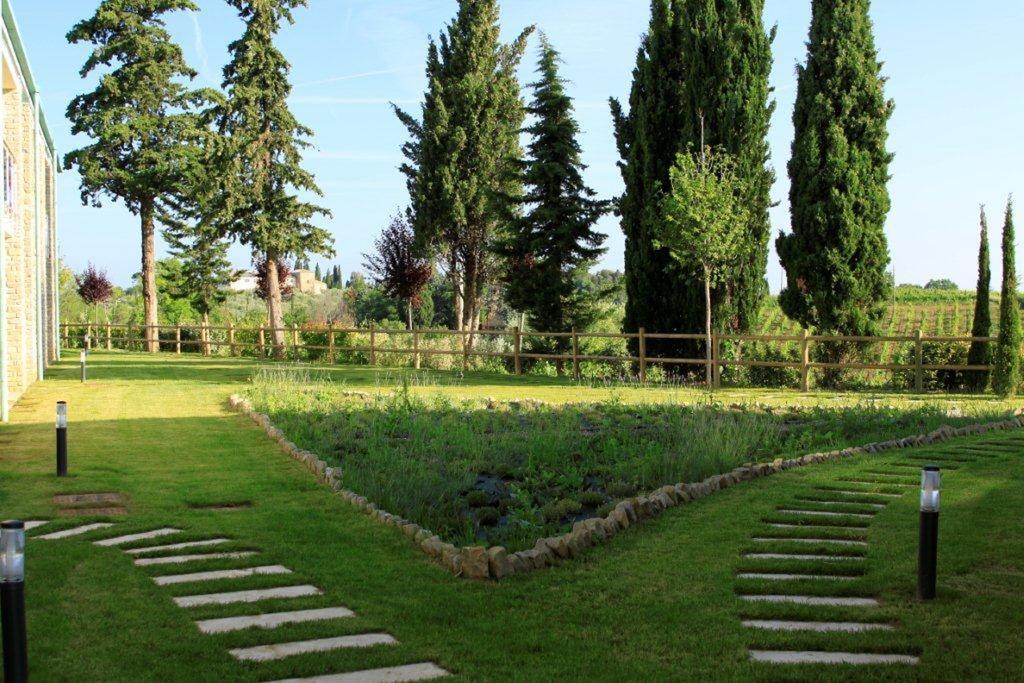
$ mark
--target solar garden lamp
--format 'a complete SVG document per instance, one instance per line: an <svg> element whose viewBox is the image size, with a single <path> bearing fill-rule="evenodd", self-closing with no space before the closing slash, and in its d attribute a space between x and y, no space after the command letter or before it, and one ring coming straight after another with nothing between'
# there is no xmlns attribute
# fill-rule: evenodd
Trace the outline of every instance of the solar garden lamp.
<svg viewBox="0 0 1024 683"><path fill-rule="evenodd" d="M58 477L66 477L68 472L67 439L68 414L66 401L61 401L57 403L56 414L56 468Z"/></svg>
<svg viewBox="0 0 1024 683"><path fill-rule="evenodd" d="M86 373L87 352L84 348L80 352L80 362L81 382L84 383L86 382Z"/></svg>
<svg viewBox="0 0 1024 683"><path fill-rule="evenodd" d="M940 468L935 465L927 465L922 472L920 508L920 528L918 582L918 595L921 600L932 600L936 594L937 564L937 549L941 480Z"/></svg>
<svg viewBox="0 0 1024 683"><path fill-rule="evenodd" d="M2 634L4 680L13 683L25 683L28 679L27 645L24 591L25 531L23 521L4 521L0 527L0 627Z"/></svg>

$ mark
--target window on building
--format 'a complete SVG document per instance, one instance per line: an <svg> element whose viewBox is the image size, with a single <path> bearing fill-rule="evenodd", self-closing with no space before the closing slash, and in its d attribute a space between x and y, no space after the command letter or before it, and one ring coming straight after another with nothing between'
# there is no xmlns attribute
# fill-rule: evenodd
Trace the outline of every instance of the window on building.
<svg viewBox="0 0 1024 683"><path fill-rule="evenodd" d="M6 210L14 212L16 204L16 196L15 192L16 182L16 166L14 161L14 157L6 143L3 147L3 171L4 193L4 206Z"/></svg>

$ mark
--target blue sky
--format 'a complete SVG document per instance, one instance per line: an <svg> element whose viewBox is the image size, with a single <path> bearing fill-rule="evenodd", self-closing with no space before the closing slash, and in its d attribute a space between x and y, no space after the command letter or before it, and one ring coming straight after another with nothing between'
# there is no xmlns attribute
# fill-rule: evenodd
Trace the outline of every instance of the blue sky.
<svg viewBox="0 0 1024 683"><path fill-rule="evenodd" d="M988 204L991 225L999 227L1007 194L1024 192L1024 54L1018 49L1024 6L1020 0L987 0L973 4L957 0L876 0L872 10L878 47L897 109L891 124L893 210L886 225L898 281L922 283L932 277L947 277L973 289L976 267L978 204ZM390 214L406 202L403 178L397 170L405 131L388 109L388 101L416 111L424 88L423 65L428 35L437 35L456 10L456 0L310 0L310 7L297 12L297 24L282 31L279 44L293 65L293 108L299 119L314 129L317 149L308 155L308 167L315 172L335 218L324 223L336 237L337 262L347 274L361 267L363 257ZM503 29L509 39L531 22L545 31L562 53L582 129L588 182L606 197L622 191L607 101L608 96L627 97L638 42L648 20L649 0L504 0ZM95 0L12 0L58 148L62 153L76 145L63 114L70 98L93 85L77 76L87 48L66 44L65 32L96 5ZM80 205L77 174L68 171L59 178L59 213L63 257L77 271L91 260L122 284L139 268L139 232L136 220L115 203L96 209ZM810 16L810 0L767 0L765 23L778 25L772 81L778 106L770 137L778 180L772 196L780 204L771 214L775 232L789 228L786 167L792 135L791 114L795 88L795 65L803 59ZM203 12L171 19L170 26L204 85L218 85L228 43L240 34L240 23L222 0L198 0ZM623 268L623 236L613 216L600 225L610 237L602 267ZM774 292L779 287L781 271L773 252L767 276ZM536 40L523 67L523 83L532 81ZM240 267L249 264L248 252L238 249L232 254Z"/></svg>

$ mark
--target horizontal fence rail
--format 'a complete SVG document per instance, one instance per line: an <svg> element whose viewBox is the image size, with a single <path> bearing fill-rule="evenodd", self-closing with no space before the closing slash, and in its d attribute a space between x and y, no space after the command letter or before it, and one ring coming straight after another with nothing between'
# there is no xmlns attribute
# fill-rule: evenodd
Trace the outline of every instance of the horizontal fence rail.
<svg viewBox="0 0 1024 683"><path fill-rule="evenodd" d="M64 323L60 325L64 348L146 350L148 332L156 334L155 349L180 354L189 349L207 355L226 351L231 356L253 355L266 358L275 355L274 332L282 334L281 356L297 358L308 352L317 352L333 365L342 354L361 354L370 365L377 365L380 358L411 357L413 367L420 370L422 358L439 357L461 358L463 371L469 368L470 360L488 358L510 361L512 373L523 374L523 360L538 360L572 364L572 374L579 379L581 362L624 363L636 366L640 381L645 383L651 365L703 367L708 370L708 389L720 387L723 370L730 367L790 369L798 372L801 391L809 391L812 370L851 370L913 373L915 389L922 392L926 372L990 372L993 365L931 364L924 361L925 345L932 343L951 344L996 343L995 337L947 336L928 336L921 334L871 337L859 336L798 335L712 334L710 346L704 334L649 333L642 329L634 333L614 333L574 331L550 333L512 329L500 330L395 329L372 326L365 328L346 328L332 325L278 328L205 325L148 326L110 323ZM818 362L810 360L812 343L913 344L912 363L860 362ZM725 342L797 345L799 360L763 360L724 356L722 347ZM707 347L702 357L682 358L656 356L648 353L648 341L695 341ZM582 340L635 340L638 356L627 353L614 355L586 354L579 348ZM571 347L562 353L523 351L523 339L565 339ZM454 340L456 348L440 349L423 347L422 341L439 337ZM481 350L475 345L482 340L505 340L500 350ZM408 340L405 346L389 346L386 340L403 337ZM347 343L364 338L368 343Z"/></svg>

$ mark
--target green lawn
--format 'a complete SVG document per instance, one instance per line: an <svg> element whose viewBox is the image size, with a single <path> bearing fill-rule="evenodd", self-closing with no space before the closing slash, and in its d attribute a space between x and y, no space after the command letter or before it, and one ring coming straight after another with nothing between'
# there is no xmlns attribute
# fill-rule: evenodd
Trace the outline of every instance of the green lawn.
<svg viewBox="0 0 1024 683"><path fill-rule="evenodd" d="M746 680L792 678L823 680L1020 680L1024 673L1018 630L1024 603L1024 474L1019 466L1024 433L1004 433L799 470L739 485L623 533L585 558L499 584L476 584L453 577L432 563L395 530L371 522L314 482L308 472L286 457L250 421L227 411L225 397L245 386L255 366L251 362L96 353L87 385L77 382L77 364L65 363L29 392L0 433L0 517L55 519L54 493L116 491L129 495L131 513L110 530L75 539L29 542L28 583L30 658L35 681L260 681L433 660L466 680ZM879 513L864 533L869 542L864 576L839 588L847 594L880 597L877 617L899 625L893 634L828 635L762 634L741 628L740 618L769 615L764 606L740 603L736 591L766 592L766 584L739 582L734 575L761 563L740 557L753 548L751 537L766 532L761 520L817 487L905 462L924 453L942 459L971 443L1008 446L947 474L943 501L939 599L925 606L914 600L917 504L912 490ZM227 549L259 549L259 557L178 567L139 568L119 550L97 547L86 541L161 526L181 527L184 539L223 535L233 539ZM749 647L892 651L920 654L920 667L779 669L746 661ZM641 389L582 388L554 380L469 375L445 390L459 395L593 401L615 391L624 401L649 398ZM393 647L299 656L268 664L240 664L226 653L230 648L381 630L401 642ZM218 636L201 635L191 622L196 618L339 605L350 607L358 618ZM246 606L180 609L171 596L311 582L324 590L324 596ZM284 564L296 572L292 577L259 577L211 584L157 587L149 576L257 564ZM62 398L71 404L71 479L53 478L53 404ZM349 388L372 388L392 379L368 368L338 368L331 373ZM863 398L738 392L734 400L855 402ZM806 618L860 618L846 609L797 608L786 614ZM246 502L252 506L232 511L200 510L197 505ZM36 534L93 520L61 520L39 529ZM931 401L923 397L884 397L887 402ZM957 398L960 406L992 399Z"/></svg>

